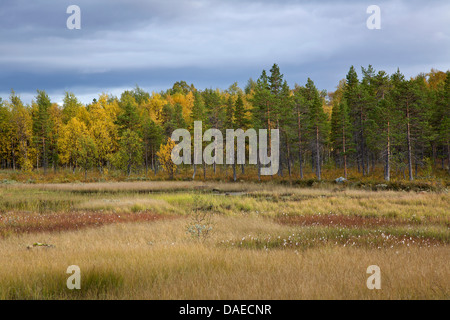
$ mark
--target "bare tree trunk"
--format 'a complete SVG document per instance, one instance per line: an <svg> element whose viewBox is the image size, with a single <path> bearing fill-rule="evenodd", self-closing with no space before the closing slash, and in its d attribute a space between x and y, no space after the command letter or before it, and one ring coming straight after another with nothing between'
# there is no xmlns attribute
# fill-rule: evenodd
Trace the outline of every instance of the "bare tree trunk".
<svg viewBox="0 0 450 320"><path fill-rule="evenodd" d="M151 149L151 169L154 170L154 159L153 150L153 146Z"/></svg>
<svg viewBox="0 0 450 320"><path fill-rule="evenodd" d="M299 165L300 179L303 179L304 178L303 167L303 160L301 147L299 145Z"/></svg>
<svg viewBox="0 0 450 320"><path fill-rule="evenodd" d="M204 180L206 180L206 162L203 162L203 172Z"/></svg>
<svg viewBox="0 0 450 320"><path fill-rule="evenodd" d="M46 175L47 171L47 157L46 153L45 138L41 139L43 140L43 163L44 171L44 175Z"/></svg>
<svg viewBox="0 0 450 320"><path fill-rule="evenodd" d="M365 154L364 133L364 129L363 112L363 106L364 105L360 104L360 129L361 149L361 163L363 176L365 176L367 172L366 173ZM358 94L358 98L360 99L361 98Z"/></svg>
<svg viewBox="0 0 450 320"><path fill-rule="evenodd" d="M433 142L432 145L432 159L434 167L436 164L436 158L437 158L436 154L437 152L436 147L436 143Z"/></svg>
<svg viewBox="0 0 450 320"><path fill-rule="evenodd" d="M385 179L386 181L390 181L390 123L388 120L387 127L387 145L385 171Z"/></svg>
<svg viewBox="0 0 450 320"><path fill-rule="evenodd" d="M15 153L13 148L12 155L12 160L13 170L15 171L16 168L15 163Z"/></svg>
<svg viewBox="0 0 450 320"><path fill-rule="evenodd" d="M147 176L148 170L148 145L146 142L145 149L145 173Z"/></svg>
<svg viewBox="0 0 450 320"><path fill-rule="evenodd" d="M319 129L317 124L316 126L316 173L318 180L321 180L320 156L319 141Z"/></svg>
<svg viewBox="0 0 450 320"><path fill-rule="evenodd" d="M152 145L152 156L151 154L152 162L152 168L154 172L154 175L158 174L157 173L157 168L158 170L157 164L157 160L154 153L154 148Z"/></svg>
<svg viewBox="0 0 450 320"><path fill-rule="evenodd" d="M357 136L357 131L355 131L354 134L354 144L356 147L356 158L357 170L359 174L361 171L360 154L360 147L358 143Z"/></svg>
<svg viewBox="0 0 450 320"><path fill-rule="evenodd" d="M408 158L408 163L409 175L409 179L410 181L414 180L412 168L412 150L410 132L410 122L409 105L407 101L406 106L407 128L407 138Z"/></svg>
<svg viewBox="0 0 450 320"><path fill-rule="evenodd" d="M287 162L289 178L291 178L291 167L290 154L290 150L289 143L287 135L286 134L286 139L287 155Z"/></svg>
<svg viewBox="0 0 450 320"><path fill-rule="evenodd" d="M448 170L450 174L450 144L448 139L447 141L447 148L448 164Z"/></svg>
<svg viewBox="0 0 450 320"><path fill-rule="evenodd" d="M257 158L258 174L258 181L261 181L261 165L259 156L259 152L258 151Z"/></svg>
<svg viewBox="0 0 450 320"><path fill-rule="evenodd" d="M343 151L344 169L344 178L347 179L347 169L346 152L346 146L345 131L345 127L343 124L342 128L343 130Z"/></svg>
<svg viewBox="0 0 450 320"><path fill-rule="evenodd" d="M302 161L303 163L302 154L301 131L300 110L297 110L297 114L298 134L298 146L299 150L298 153L299 163L300 179L303 179L303 168Z"/></svg>
<svg viewBox="0 0 450 320"><path fill-rule="evenodd" d="M415 159L414 172L414 176L417 180L418 172L418 160L417 160L418 158L417 151L415 151Z"/></svg>
<svg viewBox="0 0 450 320"><path fill-rule="evenodd" d="M268 102L266 101L267 114L268 128L268 134L269 148L268 147L269 151L271 147L271 129L270 114L270 110Z"/></svg>

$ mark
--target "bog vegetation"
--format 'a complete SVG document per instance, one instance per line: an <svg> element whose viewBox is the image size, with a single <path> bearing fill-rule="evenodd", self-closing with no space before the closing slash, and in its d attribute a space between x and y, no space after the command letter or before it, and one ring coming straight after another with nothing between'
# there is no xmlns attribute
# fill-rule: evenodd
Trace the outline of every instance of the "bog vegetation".
<svg viewBox="0 0 450 320"><path fill-rule="evenodd" d="M244 183L190 182L137 182L70 184L5 184L0 186L0 299L315 299L447 299L450 295L450 270L448 264L450 253L449 210L450 198L447 192L370 191L334 185L306 188L284 186L274 183ZM381 268L382 290L368 290L366 268L374 264ZM81 290L68 290L66 268L75 264L81 268Z"/></svg>

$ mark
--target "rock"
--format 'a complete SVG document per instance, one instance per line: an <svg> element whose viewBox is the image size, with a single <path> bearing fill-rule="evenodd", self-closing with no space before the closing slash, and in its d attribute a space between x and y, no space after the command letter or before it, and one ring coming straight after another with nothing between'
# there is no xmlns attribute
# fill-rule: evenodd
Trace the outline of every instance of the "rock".
<svg viewBox="0 0 450 320"><path fill-rule="evenodd" d="M32 249L36 247L55 248L54 247L56 246L49 244L36 242L32 245L28 245L27 248L28 249Z"/></svg>
<svg viewBox="0 0 450 320"><path fill-rule="evenodd" d="M388 185L384 184L378 184L374 186L378 189L384 189L388 187Z"/></svg>
<svg viewBox="0 0 450 320"><path fill-rule="evenodd" d="M348 180L343 177L338 177L340 178L335 179L335 182L338 183L343 183Z"/></svg>

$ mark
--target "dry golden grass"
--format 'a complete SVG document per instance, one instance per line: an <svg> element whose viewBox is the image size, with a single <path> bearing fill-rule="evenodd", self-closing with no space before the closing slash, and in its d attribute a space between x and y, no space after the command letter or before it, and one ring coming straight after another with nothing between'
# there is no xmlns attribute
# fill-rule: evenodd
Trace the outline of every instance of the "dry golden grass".
<svg viewBox="0 0 450 320"><path fill-rule="evenodd" d="M291 214L330 214L373 216L423 219L440 217L448 222L448 215L450 204L450 196L444 192L417 193L413 192L380 191L376 192L361 190L327 188L298 188L271 184L241 183L161 182L121 182L115 183L68 184L53 184L31 185L26 184L0 185L0 210L14 210L37 211L42 202L48 201L52 211L69 211L75 209L83 210L128 211L134 206L152 210L161 213L174 213L181 214L192 205L192 192L202 193L202 198L218 212L231 215L242 212L268 215ZM225 196L234 192L242 192L244 196Z"/></svg>
<svg viewBox="0 0 450 320"><path fill-rule="evenodd" d="M110 225L97 229L88 229L76 232L29 235L2 240L0 247L1 264L0 273L0 298L25 298L56 299L60 298L145 299L448 299L450 294L450 272L448 264L450 253L449 247L423 248L405 248L394 250L359 249L336 247L325 247L297 252L290 250L250 250L218 247L214 245L218 240L241 236L250 232L283 232L284 227L262 218L244 218L222 217L215 220L216 230L214 237L203 244L188 238L185 233L185 219L150 223ZM82 273L82 290L72 292L65 288L66 272L68 265L79 265ZM373 291L366 288L366 268L373 263L381 267L382 289ZM37 240L52 244L56 247L27 250L25 246Z"/></svg>

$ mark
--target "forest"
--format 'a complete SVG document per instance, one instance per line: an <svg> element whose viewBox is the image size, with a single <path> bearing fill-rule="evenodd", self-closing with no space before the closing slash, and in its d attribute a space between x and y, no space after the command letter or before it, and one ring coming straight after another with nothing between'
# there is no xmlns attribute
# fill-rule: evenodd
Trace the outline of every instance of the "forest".
<svg viewBox="0 0 450 320"><path fill-rule="evenodd" d="M228 129L279 129L280 141L280 164L277 177L303 179L308 176L320 181L328 170L347 179L352 176L369 177L376 174L388 181L393 178L412 180L438 174L448 180L450 160L450 71L444 72L435 70L407 79L399 70L391 75L383 71L375 71L371 65L361 68L361 74L352 66L333 92L318 89L311 78L303 85L289 86L278 65L274 64L268 72L264 70L256 81L250 78L243 89L235 83L225 90L208 88L201 90L181 80L165 91L149 93L138 86L121 94L120 98L104 93L85 106L72 92L66 92L62 105L52 102L45 90L39 90L30 105L23 102L13 89L8 99L0 101L0 169L26 173L37 172L43 173L64 171L73 173L82 172L85 178L92 172L102 175L114 171L120 171L126 176L167 172L170 180L183 170L195 179L197 168L193 165L174 166L169 155L175 143L169 138L175 129L184 128L193 133L193 121L203 121L203 129L216 128L224 132ZM229 179L237 180L248 171L256 173L255 165L232 165ZM202 164L203 177L216 175L217 167Z"/></svg>

